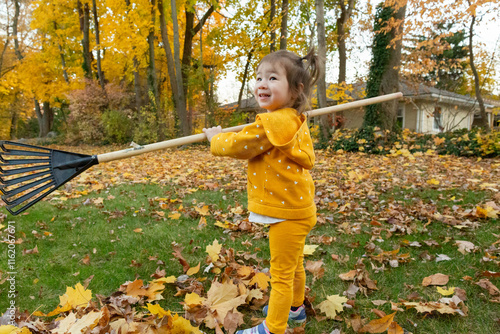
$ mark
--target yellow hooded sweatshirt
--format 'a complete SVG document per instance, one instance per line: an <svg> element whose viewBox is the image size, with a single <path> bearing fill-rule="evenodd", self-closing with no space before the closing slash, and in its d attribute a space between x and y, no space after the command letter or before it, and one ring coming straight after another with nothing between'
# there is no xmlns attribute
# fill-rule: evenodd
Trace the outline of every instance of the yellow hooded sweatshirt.
<svg viewBox="0 0 500 334"><path fill-rule="evenodd" d="M305 114L298 116L295 109L287 108L257 115L255 122L247 126L241 132L222 133L213 137L211 141L211 152L217 156L227 156L235 158L248 160L248 210L259 214L282 219L301 219L313 216L316 212L316 207L314 201L314 184L309 171L314 166L315 156Z"/></svg>

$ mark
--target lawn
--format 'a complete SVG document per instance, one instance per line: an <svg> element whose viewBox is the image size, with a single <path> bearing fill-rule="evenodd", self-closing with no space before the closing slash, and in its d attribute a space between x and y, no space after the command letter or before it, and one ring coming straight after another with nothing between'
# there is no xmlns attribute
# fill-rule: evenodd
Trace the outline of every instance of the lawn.
<svg viewBox="0 0 500 334"><path fill-rule="evenodd" d="M8 247L2 247L0 269L0 294L7 297L12 286L8 272L15 272L16 298L0 298L0 312L4 312L13 301L22 313L19 317L32 324L38 317L45 328L53 327L57 317L33 316L33 312L50 313L81 282L91 293L92 301L87 308L73 307L57 315L67 319L74 313L79 317L108 308L112 312L106 322L101 312L95 332L124 318L135 324L137 332L146 332L141 325L147 323L152 333L165 324L163 313L146 304L155 305L189 319L205 333L222 333L213 328L215 318L230 334L236 327L245 328L262 318L261 309L269 293L266 287L269 255L265 227L247 223L245 162L212 157L202 145L183 150L172 150L95 166L22 215L10 216L4 208L0 208L1 239L8 238L9 226L15 226L15 262L8 262ZM499 260L500 161L496 159L473 159L427 154L380 156L319 151L313 174L317 186L318 223L307 239L308 307L309 316L306 325L289 329L289 333L357 333L365 325L380 318L395 333L463 333L500 333ZM224 312L213 296L223 293L242 302ZM70 151L97 153L88 148L63 148ZM153 284L160 284L156 294L148 294ZM439 273L444 282L431 281ZM386 332L383 325L372 333ZM112 148L99 148L104 153Z"/></svg>

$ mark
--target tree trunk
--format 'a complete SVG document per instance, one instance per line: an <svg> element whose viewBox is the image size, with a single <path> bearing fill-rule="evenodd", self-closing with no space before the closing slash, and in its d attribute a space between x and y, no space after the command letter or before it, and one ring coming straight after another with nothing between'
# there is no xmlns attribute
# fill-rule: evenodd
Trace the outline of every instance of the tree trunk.
<svg viewBox="0 0 500 334"><path fill-rule="evenodd" d="M137 111L139 111L142 106L142 96L140 79L140 75L138 70L139 66L139 63L136 56L134 54L133 60L133 64L134 68L133 72L134 76L134 84L135 102ZM130 0L125 0L127 7L126 13L129 14L130 2ZM133 46L132 49L135 50L136 46Z"/></svg>
<svg viewBox="0 0 500 334"><path fill-rule="evenodd" d="M39 101L34 97L33 99L34 101L37 118L39 125L39 131L40 137L45 137L50 131L52 126L53 116L53 111L50 107L49 102L44 102L44 110L47 109L47 111L42 114L40 108ZM17 36L18 30L18 20L20 12L20 7L19 0L15 0L15 15L13 21L13 33L15 44L14 42L15 53L18 59L18 60L22 60L23 56L20 49ZM13 119L17 119L17 115L13 115Z"/></svg>
<svg viewBox="0 0 500 334"><path fill-rule="evenodd" d="M324 0L315 0L316 14L317 27L318 47L318 55L321 60L321 64L320 75L317 82L317 86L318 108L323 108L327 106L326 93L326 82L324 59L326 59L326 43L324 13ZM327 141L329 138L329 133L330 129L328 119L328 115L320 116L320 127L322 139L323 141Z"/></svg>
<svg viewBox="0 0 500 334"><path fill-rule="evenodd" d="M40 106L37 100L35 98L35 109L37 116L39 127L39 137L43 138L47 136L47 135L50 131L52 126L54 116L52 107L51 107L49 102L43 102L43 114L40 108Z"/></svg>
<svg viewBox="0 0 500 334"><path fill-rule="evenodd" d="M270 7L270 17L269 21L270 21L272 25L270 37L271 38L270 51L271 53L275 51L276 45L276 35L274 27L274 24L272 23L275 18L276 12L276 0L271 0Z"/></svg>
<svg viewBox="0 0 500 334"><path fill-rule="evenodd" d="M69 83L69 77L66 68L66 63L62 46L59 44L58 43L59 53L60 51L61 62L63 70L63 76L64 78L66 83ZM55 30L57 30L57 25L56 21L53 21L53 25Z"/></svg>
<svg viewBox="0 0 500 334"><path fill-rule="evenodd" d="M476 17L473 14L471 23L469 29L469 46L468 44L469 52L470 66L474 76L474 84L476 97L479 105L481 119L479 121L479 126L483 128L489 132L490 128L481 92L480 85L479 81L480 81L478 73L474 62L473 45L473 33L474 35L473 29L475 22Z"/></svg>
<svg viewBox="0 0 500 334"><path fill-rule="evenodd" d="M282 8L281 12L282 17L281 26L280 46L280 50L286 50L287 48L287 41L288 31L287 22L289 6L289 1L287 0L282 0Z"/></svg>
<svg viewBox="0 0 500 334"><path fill-rule="evenodd" d="M186 98L185 100L183 81L181 64L180 55L180 47L179 30L177 18L176 0L171 0L171 15L173 24L174 52L174 60L176 76L175 76L177 88L177 96L175 97L177 114L179 116L181 135L186 136L190 134L190 125L188 122L188 118L186 104Z"/></svg>
<svg viewBox="0 0 500 334"><path fill-rule="evenodd" d="M167 60L167 69L169 77L171 89L172 89L172 94L174 98L174 103L177 103L176 99L178 95L177 90L177 81L176 76L175 65L173 57L167 30L165 15L163 4L162 0L158 0L158 7L160 18L160 27L161 31L162 43L166 56Z"/></svg>
<svg viewBox="0 0 500 334"><path fill-rule="evenodd" d="M149 47L149 60L148 77L148 81L149 91L154 95L150 100L150 102L153 106L156 113L157 128L157 132L158 138L161 141L165 139L163 124L163 119L161 111L161 103L159 93L156 70L155 61L155 35L154 28L155 30L156 12L156 5L155 0L151 0L152 7L151 8L151 27L147 38Z"/></svg>
<svg viewBox="0 0 500 334"><path fill-rule="evenodd" d="M14 45L15 53L17 57L19 60L23 59L22 53L21 53L19 45L18 34L18 21L20 13L20 4L19 0L15 0L14 2L15 6L15 12L13 20L13 29Z"/></svg>
<svg viewBox="0 0 500 334"><path fill-rule="evenodd" d="M90 10L88 4L82 5L81 0L77 0L77 5L80 21L80 30L83 35L82 43L83 55L83 59L84 61L82 66L84 70L85 76L86 78L91 79L92 77L92 55L90 49Z"/></svg>
<svg viewBox="0 0 500 334"><path fill-rule="evenodd" d="M347 56L346 39L347 37L346 26L351 17L354 6L354 0L348 0L347 7L344 1L340 0L338 2L340 9L340 15L337 21L337 44L339 55L339 69L338 84L343 86L346 82L346 76ZM344 118L344 110L338 113L338 116L342 119ZM343 125L335 125L335 128L341 128ZM337 116L337 114L334 114L335 119ZM334 124L337 124L336 120Z"/></svg>
<svg viewBox="0 0 500 334"><path fill-rule="evenodd" d="M390 48L390 53L388 65L382 76L381 81L379 94L382 95L394 93L399 91L399 72L401 64L402 37L406 10L406 0L398 9L397 7L394 17L396 22L401 22L397 27L392 29L389 33L391 41L396 40L395 46ZM398 109L399 102L396 99L388 102L382 103L383 116L382 123L384 129L393 129L394 127Z"/></svg>
<svg viewBox="0 0 500 334"><path fill-rule="evenodd" d="M97 71L100 84L101 87L105 94L106 94L105 89L105 80L101 65L101 59L100 38L100 33L99 26L97 9L96 0L92 0L93 10L94 21L95 31L96 46L97 50L96 49L97 61Z"/></svg>
<svg viewBox="0 0 500 334"><path fill-rule="evenodd" d="M354 4L354 0L348 0L348 5L346 9L345 1L341 0L338 2L340 9L340 15L337 21L337 25L338 37L337 43L339 54L339 72L338 83L341 84L346 81L346 64L347 56L346 39L347 35L346 30L346 26L351 16L353 10Z"/></svg>
<svg viewBox="0 0 500 334"><path fill-rule="evenodd" d="M253 54L255 51L255 47L253 47L247 54L247 60L245 66L245 68L241 86L238 97L238 102L236 112L238 112L241 108L241 103L243 95L244 90L249 73L250 65Z"/></svg>
<svg viewBox="0 0 500 334"><path fill-rule="evenodd" d="M194 26L194 18L195 16L193 11L191 11L186 7L185 11L185 15L186 19L184 41L182 61L182 74L184 86L184 94L187 98L187 83L189 80L189 70L191 66L192 52L192 48L193 40L196 35L201 29L214 10L214 6L212 5L203 16L196 26Z"/></svg>

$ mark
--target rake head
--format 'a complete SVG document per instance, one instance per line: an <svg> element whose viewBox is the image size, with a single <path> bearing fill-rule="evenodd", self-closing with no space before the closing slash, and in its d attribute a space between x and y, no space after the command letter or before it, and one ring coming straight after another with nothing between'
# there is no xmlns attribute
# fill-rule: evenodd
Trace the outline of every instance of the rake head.
<svg viewBox="0 0 500 334"><path fill-rule="evenodd" d="M8 141L0 141L0 189L1 199L5 202L7 210L12 214L16 215L24 211L82 172L94 165L98 164L97 156L92 156L68 152Z"/></svg>

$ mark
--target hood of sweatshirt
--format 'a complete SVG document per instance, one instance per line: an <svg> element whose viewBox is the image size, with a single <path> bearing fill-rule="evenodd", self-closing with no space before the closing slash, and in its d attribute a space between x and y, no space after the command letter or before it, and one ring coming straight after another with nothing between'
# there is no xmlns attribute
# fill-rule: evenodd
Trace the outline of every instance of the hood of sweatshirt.
<svg viewBox="0 0 500 334"><path fill-rule="evenodd" d="M310 169L314 166L315 158L313 145L309 130L307 123L307 117L302 114L297 116L297 110L290 108L285 108L273 112L263 113L256 116L261 120L268 138L272 145L278 149L289 158L297 163L306 169Z"/></svg>

